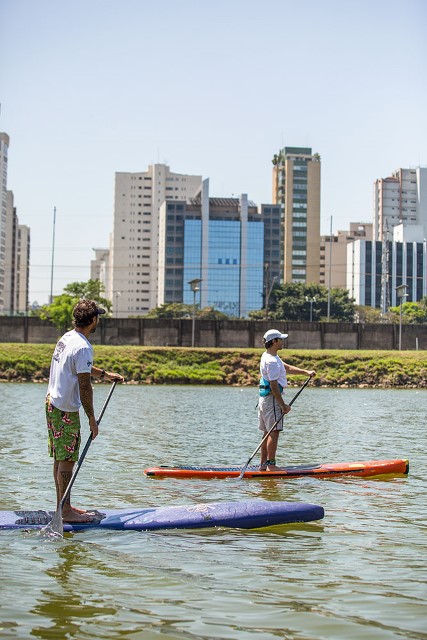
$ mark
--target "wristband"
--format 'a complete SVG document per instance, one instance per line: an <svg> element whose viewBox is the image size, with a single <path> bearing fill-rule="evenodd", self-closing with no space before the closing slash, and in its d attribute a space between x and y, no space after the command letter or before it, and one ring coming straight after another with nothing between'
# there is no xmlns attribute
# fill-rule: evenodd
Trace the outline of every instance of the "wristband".
<svg viewBox="0 0 427 640"><path fill-rule="evenodd" d="M101 370L100 379L103 379L105 376L106 372L103 368L102 372Z"/></svg>

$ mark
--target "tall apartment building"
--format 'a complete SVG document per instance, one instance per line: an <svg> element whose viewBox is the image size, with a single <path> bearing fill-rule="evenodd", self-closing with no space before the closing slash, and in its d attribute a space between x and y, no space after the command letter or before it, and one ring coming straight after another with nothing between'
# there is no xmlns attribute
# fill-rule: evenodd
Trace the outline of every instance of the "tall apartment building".
<svg viewBox="0 0 427 640"><path fill-rule="evenodd" d="M204 179L200 193L186 201L166 202L161 206L159 228L159 293L158 304L176 302L193 303L194 295L189 282L200 278L200 307L210 306L233 317L246 317L250 311L261 309L264 304L268 280L280 276L280 206L262 205L259 213L256 204L248 200L245 193L239 198L221 198L209 197L209 179Z"/></svg>
<svg viewBox="0 0 427 640"><path fill-rule="evenodd" d="M421 241L427 237L427 168L418 167L413 169L399 169L393 172L391 176L383 179L378 179L374 184L374 240L380 240L406 242Z"/></svg>
<svg viewBox="0 0 427 640"><path fill-rule="evenodd" d="M116 316L143 315L158 305L159 210L163 202L181 201L195 195L201 188L202 176L180 174L171 172L169 166L162 164L149 165L147 172L133 173L116 173L113 233L110 237L109 260L97 258L92 265L94 269L101 269L100 262L104 262L106 292L107 296L119 310Z"/></svg>
<svg viewBox="0 0 427 640"><path fill-rule="evenodd" d="M320 261L320 191L321 169L320 155L312 153L312 148L284 147L273 159L273 204L281 204L282 212L283 235L282 256L282 278L285 283L292 282L319 283Z"/></svg>
<svg viewBox="0 0 427 640"><path fill-rule="evenodd" d="M16 281L17 285L16 290L16 309L18 313L27 313L29 306L29 288L30 266L30 228L26 225L18 225L17 252L17 259L16 263L17 267L17 274Z"/></svg>
<svg viewBox="0 0 427 640"><path fill-rule="evenodd" d="M6 249L6 235L7 213L7 167L8 157L9 137L6 133L0 132L0 173L1 177L0 188L0 312L4 312L8 305L5 299L5 286L6 282L5 271Z"/></svg>
<svg viewBox="0 0 427 640"><path fill-rule="evenodd" d="M372 235L373 223L352 222L348 230L339 230L331 235L327 235L321 236L320 243L320 277L319 284L328 288L347 288L347 244L356 239L361 239L372 240Z"/></svg>
<svg viewBox="0 0 427 640"><path fill-rule="evenodd" d="M7 189L7 170L9 139L8 134L0 132L0 163L1 181L0 194L1 198L0 231L0 313L11 315L18 313L26 313L28 309L29 285L30 235L30 228L24 225L20 225L14 204L12 191Z"/></svg>

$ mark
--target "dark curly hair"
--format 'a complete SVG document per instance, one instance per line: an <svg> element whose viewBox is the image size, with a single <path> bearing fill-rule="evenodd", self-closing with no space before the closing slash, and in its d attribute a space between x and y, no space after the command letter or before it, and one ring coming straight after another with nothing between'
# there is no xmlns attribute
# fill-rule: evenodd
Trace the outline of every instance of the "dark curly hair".
<svg viewBox="0 0 427 640"><path fill-rule="evenodd" d="M75 306L73 310L73 324L75 327L84 328L92 323L93 319L96 315L104 314L105 310L99 307L94 300L81 299Z"/></svg>

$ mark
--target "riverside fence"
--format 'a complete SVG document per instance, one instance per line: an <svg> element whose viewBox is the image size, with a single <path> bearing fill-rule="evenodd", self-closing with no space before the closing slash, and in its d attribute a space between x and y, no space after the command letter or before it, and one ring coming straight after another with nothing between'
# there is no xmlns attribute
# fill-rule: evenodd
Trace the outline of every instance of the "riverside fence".
<svg viewBox="0 0 427 640"><path fill-rule="evenodd" d="M276 328L290 335L285 346L290 349L352 349L397 350L399 346L399 324L336 323L314 322L291 322L236 320L195 320L195 347L214 348L263 348L262 336L268 328ZM92 344L113 345L121 345L190 347L192 342L192 319L105 318L101 320L97 331L91 338ZM0 342L25 343L55 343L62 332L51 324L36 317L17 316L0 316ZM427 350L427 325L402 325L401 346L403 350Z"/></svg>

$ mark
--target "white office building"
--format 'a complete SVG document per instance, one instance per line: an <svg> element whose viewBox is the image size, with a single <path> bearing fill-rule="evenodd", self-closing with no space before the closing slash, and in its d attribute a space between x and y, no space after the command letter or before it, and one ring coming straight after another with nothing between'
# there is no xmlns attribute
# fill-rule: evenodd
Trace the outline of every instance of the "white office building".
<svg viewBox="0 0 427 640"><path fill-rule="evenodd" d="M113 302L113 313L115 317L124 317L144 315L158 304L159 210L164 201L186 200L201 191L202 176L180 174L171 172L169 166L162 164L152 164L146 172L132 173L117 172L115 178L115 194L113 230L111 234L109 251L97 249L92 266L91 274L97 274L106 287L106 296Z"/></svg>
<svg viewBox="0 0 427 640"><path fill-rule="evenodd" d="M400 242L422 242L427 236L427 167L418 167L413 169L399 169L393 172L390 177L379 179L374 183L374 240L386 240Z"/></svg>
<svg viewBox="0 0 427 640"><path fill-rule="evenodd" d="M9 137L5 132L0 132L0 173L1 177L0 190L0 313L8 315L14 315L18 313L26 313L28 309L29 283L30 234L29 227L19 224L12 191L7 189L7 170L9 142Z"/></svg>
<svg viewBox="0 0 427 640"><path fill-rule="evenodd" d="M5 272L6 250L6 235L7 213L7 165L8 157L9 137L6 133L0 132L0 312L4 312L7 306L5 298L7 294L5 290L6 280Z"/></svg>

